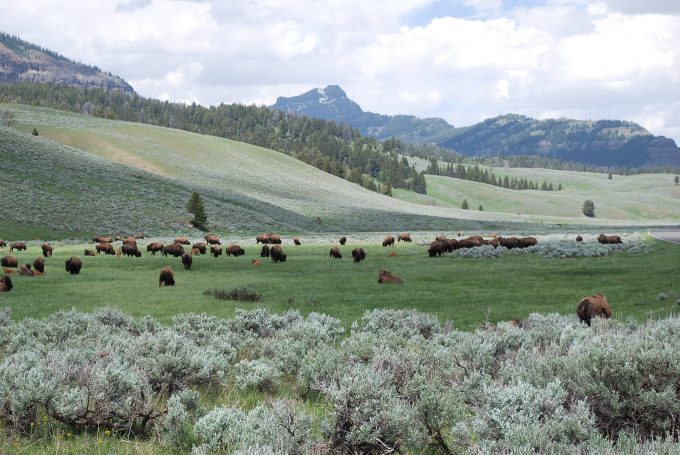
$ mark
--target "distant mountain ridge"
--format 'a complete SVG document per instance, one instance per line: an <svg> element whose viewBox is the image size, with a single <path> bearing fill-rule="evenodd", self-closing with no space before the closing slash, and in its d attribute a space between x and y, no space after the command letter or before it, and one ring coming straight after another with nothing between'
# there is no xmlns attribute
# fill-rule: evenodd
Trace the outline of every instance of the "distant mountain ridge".
<svg viewBox="0 0 680 455"><path fill-rule="evenodd" d="M56 83L66 85L117 90L124 92L134 92L133 88L122 78L102 71L97 67L78 63L52 51L37 46L0 31L0 83L32 82L39 83Z"/></svg>
<svg viewBox="0 0 680 455"><path fill-rule="evenodd" d="M271 108L306 116L350 124L363 134L382 139L394 137L409 143L434 143L440 146L468 156L494 156L533 155L600 166L625 167L655 167L680 164L680 150L672 139L661 136L655 136L636 123L618 120L585 121L568 119L537 120L522 115L508 114L488 119L468 127L456 128L440 118L422 119L409 115L389 116L366 112L355 102L348 98L345 92L337 85L330 85L323 89L317 88L295 97L279 97Z"/></svg>
<svg viewBox="0 0 680 455"><path fill-rule="evenodd" d="M300 95L292 97L278 97L276 103L269 108L291 113L349 124L358 129L362 134L381 139L396 138L407 142L420 144L437 142L451 136L456 129L442 118L420 118L410 115L400 115L392 116L366 112L355 102L348 98L347 94L338 85L330 85L324 88L317 88Z"/></svg>

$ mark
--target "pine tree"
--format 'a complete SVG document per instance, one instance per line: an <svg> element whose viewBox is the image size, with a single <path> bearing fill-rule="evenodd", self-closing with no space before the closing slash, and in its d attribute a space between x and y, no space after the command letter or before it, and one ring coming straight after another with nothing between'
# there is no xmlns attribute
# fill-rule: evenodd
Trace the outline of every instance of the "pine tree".
<svg viewBox="0 0 680 455"><path fill-rule="evenodd" d="M674 181L676 185L680 184L680 176L676 175L674 179Z"/></svg>
<svg viewBox="0 0 680 455"><path fill-rule="evenodd" d="M462 204L462 209L466 209L466 211L469 207L468 201L465 198Z"/></svg>
<svg viewBox="0 0 680 455"><path fill-rule="evenodd" d="M479 211L484 211L484 209L482 205L480 204L478 208Z"/></svg>
<svg viewBox="0 0 680 455"><path fill-rule="evenodd" d="M38 136L39 134L37 129L35 128L33 128L32 135L34 136Z"/></svg>
<svg viewBox="0 0 680 455"><path fill-rule="evenodd" d="M195 226L201 228L205 226L207 222L207 216L205 210L204 204L201 197L197 192L193 192L187 204L187 209L190 213L194 215L194 219L190 222Z"/></svg>
<svg viewBox="0 0 680 455"><path fill-rule="evenodd" d="M608 175L608 179L610 180L614 179L613 178L611 171Z"/></svg>
<svg viewBox="0 0 680 455"><path fill-rule="evenodd" d="M562 184L560 183L557 189L557 191L559 191L563 190Z"/></svg>
<svg viewBox="0 0 680 455"><path fill-rule="evenodd" d="M594 202L591 200L586 200L583 205L582 210L583 214L588 217L595 217L595 209Z"/></svg>

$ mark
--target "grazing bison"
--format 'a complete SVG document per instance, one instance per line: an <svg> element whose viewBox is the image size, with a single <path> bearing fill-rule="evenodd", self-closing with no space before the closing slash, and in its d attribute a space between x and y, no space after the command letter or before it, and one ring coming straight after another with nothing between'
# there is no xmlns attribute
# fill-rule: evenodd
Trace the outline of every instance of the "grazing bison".
<svg viewBox="0 0 680 455"><path fill-rule="evenodd" d="M94 256L96 255L95 251L94 251L90 249L85 249L84 251L84 255L87 256Z"/></svg>
<svg viewBox="0 0 680 455"><path fill-rule="evenodd" d="M170 266L166 266L161 269L159 279L159 288L163 285L170 286L174 286L175 282L172 270Z"/></svg>
<svg viewBox="0 0 680 455"><path fill-rule="evenodd" d="M9 255L7 255L0 259L0 266L5 267L11 267L15 268L18 266L18 262L16 257Z"/></svg>
<svg viewBox="0 0 680 455"><path fill-rule="evenodd" d="M181 258L182 263L185 269L188 270L190 269L193 261L192 256L188 253L184 253Z"/></svg>
<svg viewBox="0 0 680 455"><path fill-rule="evenodd" d="M34 273L29 264L22 264L19 268L17 273L21 276L34 276Z"/></svg>
<svg viewBox="0 0 680 455"><path fill-rule="evenodd" d="M403 283L403 279L397 276L391 275L390 271L384 270L380 270L379 275L378 283L388 283L401 284Z"/></svg>
<svg viewBox="0 0 680 455"><path fill-rule="evenodd" d="M4 248L7 244L5 240L0 239L0 248Z"/></svg>
<svg viewBox="0 0 680 455"><path fill-rule="evenodd" d="M225 249L227 256L233 256L237 257L242 256L246 253L245 252L239 245L231 244L232 245L228 245Z"/></svg>
<svg viewBox="0 0 680 455"><path fill-rule="evenodd" d="M273 244L279 245L283 242L282 241L279 235L275 234L271 234L270 239L270 243Z"/></svg>
<svg viewBox="0 0 680 455"><path fill-rule="evenodd" d="M162 257L166 257L168 254L174 257L180 257L184 252L182 245L175 243L174 243L170 245L163 245L162 252Z"/></svg>
<svg viewBox="0 0 680 455"><path fill-rule="evenodd" d="M622 242L620 236L615 235L611 236L607 236L603 234L600 234L597 239L599 243L604 244L621 244Z"/></svg>
<svg viewBox="0 0 680 455"><path fill-rule="evenodd" d="M13 250L21 251L24 250L24 252L27 248L27 247L25 242L11 242L10 245L9 252L13 252Z"/></svg>
<svg viewBox="0 0 680 455"><path fill-rule="evenodd" d="M343 237L340 237L339 241L340 245L344 246L345 245L347 240L346 236L341 236Z"/></svg>
<svg viewBox="0 0 680 455"><path fill-rule="evenodd" d="M579 234L576 238L576 242L581 242L583 241L583 237L580 235Z"/></svg>
<svg viewBox="0 0 680 455"><path fill-rule="evenodd" d="M121 250L123 251L121 251L123 255L128 256L141 257L141 253L137 247L135 243L135 245L126 244L123 244Z"/></svg>
<svg viewBox="0 0 680 455"><path fill-rule="evenodd" d="M186 245L190 245L191 243L188 239L187 237L181 236L176 238L174 242L179 244Z"/></svg>
<svg viewBox="0 0 680 455"><path fill-rule="evenodd" d="M296 238L293 238L294 245L298 246L301 245L301 242L299 238L295 237Z"/></svg>
<svg viewBox="0 0 680 455"><path fill-rule="evenodd" d="M402 233L398 235L398 242L402 241L405 242L411 242L412 240L409 233Z"/></svg>
<svg viewBox="0 0 680 455"><path fill-rule="evenodd" d="M192 249L196 249L201 254L206 254L207 250L207 244L204 242L197 242L192 245Z"/></svg>
<svg viewBox="0 0 680 455"><path fill-rule="evenodd" d="M161 252L163 251L163 247L162 243L158 242L153 242L149 244L148 243L146 250L147 252L151 252L153 256L157 252Z"/></svg>
<svg viewBox="0 0 680 455"><path fill-rule="evenodd" d="M73 275L75 274L79 274L82 267L82 262L80 258L78 257L72 256L74 257L71 257L65 261L65 270L71 274Z"/></svg>
<svg viewBox="0 0 680 455"><path fill-rule="evenodd" d="M220 240L218 236L214 234L205 234L204 238L208 244L213 245L219 245L221 244Z"/></svg>
<svg viewBox="0 0 680 455"><path fill-rule="evenodd" d="M92 238L93 243L112 243L113 239L111 236L96 236Z"/></svg>
<svg viewBox="0 0 680 455"><path fill-rule="evenodd" d="M43 257L38 256L33 262L33 268L37 271L41 273L45 273L45 263Z"/></svg>
<svg viewBox="0 0 680 455"><path fill-rule="evenodd" d="M220 246L218 245L211 245L210 248L212 257L216 257L215 258L221 255L222 255L222 250Z"/></svg>
<svg viewBox="0 0 680 455"><path fill-rule="evenodd" d="M329 257L337 259L341 259L342 258L342 254L339 248L337 247L332 247L330 250Z"/></svg>
<svg viewBox="0 0 680 455"><path fill-rule="evenodd" d="M390 235L387 235L382 243L382 245L383 247L392 246L394 245L395 241L394 237Z"/></svg>
<svg viewBox="0 0 680 455"><path fill-rule="evenodd" d="M41 247L43 254L44 257L51 257L53 253L53 248L49 243L45 243L41 245Z"/></svg>
<svg viewBox="0 0 680 455"><path fill-rule="evenodd" d="M265 245L262 246L260 254L261 257L269 257L270 255L270 250L269 246L265 244Z"/></svg>
<svg viewBox="0 0 680 455"><path fill-rule="evenodd" d="M518 248L525 248L536 245L537 243L537 239L533 237L524 237L518 239Z"/></svg>
<svg viewBox="0 0 680 455"><path fill-rule="evenodd" d="M272 262L276 263L281 262L286 262L287 256L288 255L284 254L282 248L278 245L276 245L270 248L270 256L272 260Z"/></svg>
<svg viewBox="0 0 680 455"><path fill-rule="evenodd" d="M448 243L447 241L436 240L431 243L428 252L429 257L433 257L442 256L447 251L447 247Z"/></svg>
<svg viewBox="0 0 680 455"><path fill-rule="evenodd" d="M107 255L116 255L115 251L113 247L110 243L99 243L95 245L95 248L98 256L101 252L103 252Z"/></svg>
<svg viewBox="0 0 680 455"><path fill-rule="evenodd" d="M576 312L581 322L585 322L590 326L593 317L601 317L610 318L612 314L606 297L602 294L598 293L585 297L578 303Z"/></svg>
<svg viewBox="0 0 680 455"><path fill-rule="evenodd" d="M366 254L363 248L355 248L352 252L353 262L355 263L359 263L366 258Z"/></svg>
<svg viewBox="0 0 680 455"><path fill-rule="evenodd" d="M0 292L9 292L13 287L11 279L9 276L4 276L0 278Z"/></svg>
<svg viewBox="0 0 680 455"><path fill-rule="evenodd" d="M252 259L251 264L254 266L259 266L261 265L261 261L257 259Z"/></svg>

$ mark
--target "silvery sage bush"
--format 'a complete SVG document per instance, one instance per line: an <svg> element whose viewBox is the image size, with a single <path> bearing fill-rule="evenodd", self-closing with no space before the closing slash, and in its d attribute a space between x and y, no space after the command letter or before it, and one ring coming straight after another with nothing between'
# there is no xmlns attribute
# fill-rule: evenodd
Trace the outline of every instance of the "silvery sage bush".
<svg viewBox="0 0 680 455"><path fill-rule="evenodd" d="M276 392L280 385L282 378L282 373L275 365L268 361L261 359L254 359L252 360L242 360L235 365L235 382L237 387L242 390L246 390L250 389L255 391L272 393Z"/></svg>
<svg viewBox="0 0 680 455"><path fill-rule="evenodd" d="M431 338L433 335L441 332L441 325L436 315L421 312L414 309L406 310L375 309L366 311L363 316L360 324L355 322L352 327L353 332L359 331L363 332L376 333L386 331L404 337L408 337L419 335L427 339Z"/></svg>

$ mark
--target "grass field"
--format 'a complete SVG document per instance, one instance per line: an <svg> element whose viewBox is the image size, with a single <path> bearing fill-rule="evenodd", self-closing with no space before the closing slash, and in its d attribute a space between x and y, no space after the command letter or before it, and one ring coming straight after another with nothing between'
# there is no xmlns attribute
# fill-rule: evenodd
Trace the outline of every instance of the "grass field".
<svg viewBox="0 0 680 455"><path fill-rule="evenodd" d="M60 309L92 310L105 306L117 307L136 317L151 315L166 323L177 313L204 312L225 317L233 315L235 308L266 308L276 312L297 308L304 314L314 311L338 317L347 325L361 317L365 310L375 308L414 308L438 315L442 321L451 320L457 328L468 329L485 320L494 321L525 317L532 312L570 314L581 297L599 291L609 297L616 319L659 317L675 312L680 294L680 284L676 279L680 246L650 240L655 246L653 252L645 254L614 253L607 257L559 259L524 255L504 255L497 259L478 259L451 257L428 258L425 247L414 244L397 244L397 257L387 258L390 249L375 243L361 244L367 251L367 260L360 264L352 263L351 254L354 244L342 247L343 259L336 260L328 258L329 244L284 246L289 258L286 263L274 264L265 258L259 267L251 266L251 259L259 258L259 246L243 245L247 254L241 258L197 256L190 271L183 270L179 259L144 253L142 258L83 257L83 270L79 276L71 276L63 270L64 258L73 255L82 256L83 245L56 245L54 258L47 258L47 273L40 277L14 277L15 290L0 296L0 306L11 306L14 319L26 317L44 317ZM228 289L247 287L264 296L258 303L222 301L203 295L203 291L216 288ZM173 267L177 284L174 288L158 288L159 269L166 265ZM404 285L380 285L377 281L378 272L382 267L405 279ZM27 252L15 253L20 262L30 262L40 253L39 246L33 244ZM667 300L658 301L656 297L664 291Z"/></svg>

